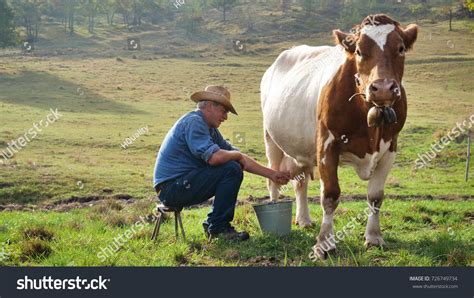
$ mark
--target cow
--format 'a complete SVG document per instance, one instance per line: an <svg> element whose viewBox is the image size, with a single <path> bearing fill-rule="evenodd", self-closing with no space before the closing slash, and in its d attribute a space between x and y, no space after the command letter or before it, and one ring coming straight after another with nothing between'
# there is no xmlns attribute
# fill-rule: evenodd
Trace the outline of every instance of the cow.
<svg viewBox="0 0 474 298"><path fill-rule="evenodd" d="M273 170L289 171L292 177L299 177L292 181L296 198L296 224L303 228L312 225L308 207L307 188L309 180L314 180L314 168L318 169L320 180L320 199L323 215L320 231L313 249L316 256L322 259L327 258L327 252L335 248L333 226L334 214L340 200L340 188L338 178L338 165L351 164L360 178L368 181L367 200L369 207L365 236L365 246L380 246L384 244L379 223L379 213L384 196L384 185L395 158L398 136L404 125L407 114L407 98L402 82L406 51L412 48L418 33L418 25L412 24L404 28L396 21L384 14L375 14L367 17L348 33L333 30L336 46L297 46L282 52L264 74L260 85L265 147L269 165ZM279 186L269 180L267 184L272 202L278 200L280 193Z"/></svg>

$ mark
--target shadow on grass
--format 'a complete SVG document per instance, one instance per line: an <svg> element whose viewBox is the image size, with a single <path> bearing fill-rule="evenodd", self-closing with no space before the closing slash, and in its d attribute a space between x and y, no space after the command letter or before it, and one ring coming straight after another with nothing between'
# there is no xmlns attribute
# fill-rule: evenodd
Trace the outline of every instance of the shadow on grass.
<svg viewBox="0 0 474 298"><path fill-rule="evenodd" d="M61 112L65 112L95 114L122 114L126 115L135 114L145 114L146 112L136 109L130 106L115 102L107 99L78 84L63 80L58 77L46 73L29 71L24 71L16 75L4 75L0 74L0 86L4 95L0 96L0 102L18 105L22 105L45 110L57 109Z"/></svg>

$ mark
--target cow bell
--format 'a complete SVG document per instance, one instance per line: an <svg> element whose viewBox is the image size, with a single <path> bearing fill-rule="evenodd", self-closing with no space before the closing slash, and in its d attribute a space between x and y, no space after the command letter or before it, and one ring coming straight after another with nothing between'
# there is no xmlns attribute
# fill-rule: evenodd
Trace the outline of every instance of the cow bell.
<svg viewBox="0 0 474 298"><path fill-rule="evenodd" d="M396 123L397 121L396 113L392 107L381 107L373 106L369 111L367 115L367 122L369 127L377 127L381 125L383 121L384 122L388 124Z"/></svg>
<svg viewBox="0 0 474 298"><path fill-rule="evenodd" d="M391 107L383 107L382 110L383 117L384 121L388 124L396 123L397 121L397 117L395 112L393 108Z"/></svg>
<svg viewBox="0 0 474 298"><path fill-rule="evenodd" d="M373 106L369 111L367 115L367 122L369 127L376 127L380 125L382 123L383 119L382 108L377 107Z"/></svg>

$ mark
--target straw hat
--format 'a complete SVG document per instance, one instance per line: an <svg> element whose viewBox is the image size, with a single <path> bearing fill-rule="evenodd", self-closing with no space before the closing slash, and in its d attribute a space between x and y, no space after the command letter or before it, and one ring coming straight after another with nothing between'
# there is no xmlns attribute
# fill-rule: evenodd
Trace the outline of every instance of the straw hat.
<svg viewBox="0 0 474 298"><path fill-rule="evenodd" d="M237 113L234 108L230 101L231 96L229 91L223 86L210 85L205 88L205 91L198 91L191 95L191 99L196 102L207 100L216 102L223 105L225 108L237 116Z"/></svg>

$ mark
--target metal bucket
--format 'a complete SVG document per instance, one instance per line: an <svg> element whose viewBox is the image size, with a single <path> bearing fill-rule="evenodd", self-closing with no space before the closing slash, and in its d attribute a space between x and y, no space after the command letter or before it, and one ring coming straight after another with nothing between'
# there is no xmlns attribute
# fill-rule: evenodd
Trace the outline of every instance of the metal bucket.
<svg viewBox="0 0 474 298"><path fill-rule="evenodd" d="M268 232L276 234L280 236L286 235L291 232L292 206L292 200L285 200L283 201L279 201L260 204L253 205L262 232Z"/></svg>

